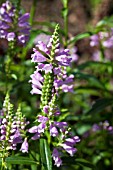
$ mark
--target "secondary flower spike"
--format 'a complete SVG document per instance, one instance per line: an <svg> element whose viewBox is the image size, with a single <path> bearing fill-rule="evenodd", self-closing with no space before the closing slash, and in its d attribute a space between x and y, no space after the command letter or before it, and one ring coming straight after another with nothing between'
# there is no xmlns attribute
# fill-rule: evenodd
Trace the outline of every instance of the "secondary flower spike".
<svg viewBox="0 0 113 170"><path fill-rule="evenodd" d="M0 126L0 139L1 153L3 157L6 156L7 156L8 151L13 150L17 150L17 145L21 143L22 143L21 149L20 149L24 154L24 152L28 152L28 147L27 138L25 138L26 134L26 127L29 122L26 122L26 120L24 116L22 115L21 111L21 107L19 106L16 112L17 113L13 113L13 106L10 102L9 94L7 94L4 102L2 111L0 112L2 117L0 120L1 121ZM5 152L5 156L4 154Z"/></svg>
<svg viewBox="0 0 113 170"><path fill-rule="evenodd" d="M12 41L16 40L17 42L21 44L25 44L28 41L30 32L30 26L28 22L29 18L29 13L26 13L22 15L19 10L18 14L17 15L17 10L12 3L8 0L6 2L1 5L0 10L0 38L3 38L9 40L7 41Z"/></svg>

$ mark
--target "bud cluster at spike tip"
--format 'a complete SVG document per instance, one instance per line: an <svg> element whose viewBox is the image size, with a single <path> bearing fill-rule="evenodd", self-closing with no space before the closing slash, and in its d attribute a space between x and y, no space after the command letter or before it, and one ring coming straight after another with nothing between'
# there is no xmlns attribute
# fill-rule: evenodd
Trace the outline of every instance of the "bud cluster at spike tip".
<svg viewBox="0 0 113 170"><path fill-rule="evenodd" d="M18 43L23 44L24 44L28 41L30 32L30 26L28 22L29 17L29 13L26 13L22 15L21 13L17 14L19 15L17 18L16 14L17 16L16 12L16 9L11 2L7 0L6 2L1 5L0 10L0 38L7 39L8 41L12 41L16 40Z"/></svg>
<svg viewBox="0 0 113 170"><path fill-rule="evenodd" d="M3 106L3 108L0 112L1 119L0 120L0 144L1 150L5 150L7 151L12 150L16 150L19 143L22 143L20 150L21 151L24 153L24 152L28 152L28 147L27 138L25 137L26 131L26 127L29 122L27 122L25 118L22 114L21 111L20 106L18 107L17 112L13 114L13 105L10 103L9 96L7 93Z"/></svg>
<svg viewBox="0 0 113 170"><path fill-rule="evenodd" d="M28 130L30 132L29 133L33 134L32 139L32 140L36 140L44 136L47 132L48 130L48 134L52 137L51 138L54 142L53 147L54 147L52 155L54 161L56 166L58 167L62 165L62 161L61 158L60 153L66 152L67 153L72 157L77 150L75 147L75 144L80 141L79 137L78 136L74 136L71 134L71 130L68 126L67 122L62 122L56 120L61 113L57 103L59 95L59 91L61 90L64 92L73 92L73 81L74 75L68 75L67 72L67 67L70 67L71 63L71 58L68 49L61 49L60 46L58 30L59 32L59 27L60 26L56 25L55 30L47 45L41 41L38 41L38 42L36 46L33 50L34 53L31 55L32 61L32 62L37 63L36 70L31 76L31 80L30 81L32 85L32 89L31 94L40 94L41 96L41 109L42 113L38 115L36 120L37 124L32 127Z"/></svg>

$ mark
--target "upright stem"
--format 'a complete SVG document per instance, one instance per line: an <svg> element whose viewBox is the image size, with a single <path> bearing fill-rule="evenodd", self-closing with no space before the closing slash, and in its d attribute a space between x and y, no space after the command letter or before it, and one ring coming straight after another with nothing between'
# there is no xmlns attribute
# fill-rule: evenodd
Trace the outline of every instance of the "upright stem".
<svg viewBox="0 0 113 170"><path fill-rule="evenodd" d="M64 24L65 36L65 47L67 47L68 34L68 18L66 14L66 17L64 19Z"/></svg>
<svg viewBox="0 0 113 170"><path fill-rule="evenodd" d="M5 157L3 157L2 160L1 170L6 170L7 169L5 163L4 159L5 161Z"/></svg>
<svg viewBox="0 0 113 170"><path fill-rule="evenodd" d="M38 0L33 0L33 1L30 13L30 23L31 27L33 25L34 15L35 17L36 5Z"/></svg>
<svg viewBox="0 0 113 170"><path fill-rule="evenodd" d="M8 88L10 80L10 68L13 61L14 55L15 55L14 46L14 41L10 41L9 43L8 41L8 49L7 54L7 58L4 64L5 64L5 84L6 90L5 88L6 92L9 90L9 86Z"/></svg>
<svg viewBox="0 0 113 170"><path fill-rule="evenodd" d="M63 6L62 13L64 20L64 28L65 36L65 40L64 44L65 48L67 47L68 33L68 0L62 0Z"/></svg>
<svg viewBox="0 0 113 170"><path fill-rule="evenodd" d="M104 49L101 42L100 43L100 53L101 51L100 57L101 61L104 61L105 58Z"/></svg>

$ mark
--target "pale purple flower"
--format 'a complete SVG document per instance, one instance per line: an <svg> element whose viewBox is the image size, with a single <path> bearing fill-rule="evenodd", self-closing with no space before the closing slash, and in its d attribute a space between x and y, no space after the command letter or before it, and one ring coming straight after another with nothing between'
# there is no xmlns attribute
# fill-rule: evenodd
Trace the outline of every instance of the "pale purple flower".
<svg viewBox="0 0 113 170"><path fill-rule="evenodd" d="M38 132L40 133L44 133L44 131L46 127L46 123L44 121L42 124L41 122L38 126Z"/></svg>
<svg viewBox="0 0 113 170"><path fill-rule="evenodd" d="M78 50L76 46L69 48L71 57L72 58L71 62L74 62L78 61L79 57L77 53L77 49Z"/></svg>
<svg viewBox="0 0 113 170"><path fill-rule="evenodd" d="M7 32L6 31L1 29L0 32L0 38L6 38L7 34Z"/></svg>
<svg viewBox="0 0 113 170"><path fill-rule="evenodd" d="M99 44L99 39L98 35L94 34L96 35L92 35L90 38L91 42L90 40L90 46L95 47L93 46L98 46Z"/></svg>
<svg viewBox="0 0 113 170"><path fill-rule="evenodd" d="M45 64L43 68L41 69L45 71L45 73L47 73L51 72L52 73L53 66L51 65L53 64Z"/></svg>
<svg viewBox="0 0 113 170"><path fill-rule="evenodd" d="M100 130L100 128L98 124L94 124L92 127L92 131L95 131L93 132Z"/></svg>
<svg viewBox="0 0 113 170"><path fill-rule="evenodd" d="M52 155L54 162L55 160L55 164L58 168L59 167L62 165L62 161L59 154L58 150L55 148L54 149Z"/></svg>
<svg viewBox="0 0 113 170"><path fill-rule="evenodd" d="M107 131L111 133L109 134L113 134L113 126L109 126L107 130L109 130Z"/></svg>
<svg viewBox="0 0 113 170"><path fill-rule="evenodd" d="M63 128L68 126L67 122L54 122L54 124L58 127L62 129Z"/></svg>
<svg viewBox="0 0 113 170"><path fill-rule="evenodd" d="M42 132L43 134L46 128L46 123L49 119L47 117L40 115L38 117L38 122L42 122L37 126L35 126L31 127L28 131L30 133L35 133L35 135L31 138L34 140L38 139L39 137L40 139L40 134L41 136Z"/></svg>
<svg viewBox="0 0 113 170"><path fill-rule="evenodd" d="M98 50L94 52L92 56L92 59L95 61L100 61L101 60L100 55L100 51Z"/></svg>
<svg viewBox="0 0 113 170"><path fill-rule="evenodd" d="M29 19L30 15L29 13L26 13L20 17L19 20L18 25L20 26L22 24L27 23L28 19Z"/></svg>
<svg viewBox="0 0 113 170"><path fill-rule="evenodd" d="M36 87L38 86L32 85L32 90L29 92L32 94L42 94L41 90L40 90Z"/></svg>
<svg viewBox="0 0 113 170"><path fill-rule="evenodd" d="M44 113L48 114L49 112L49 106L47 105L43 107L43 109Z"/></svg>
<svg viewBox="0 0 113 170"><path fill-rule="evenodd" d="M30 27L28 28L24 28L20 29L20 33L22 33L26 35L29 35L30 33Z"/></svg>
<svg viewBox="0 0 113 170"><path fill-rule="evenodd" d="M42 82L41 82L34 76L33 76L31 81L34 86L40 89L42 88Z"/></svg>
<svg viewBox="0 0 113 170"><path fill-rule="evenodd" d="M50 54L49 49L48 49L46 44L41 41L38 41L37 45L35 46L39 48L39 50L43 51L45 54L49 55ZM36 49L36 51L37 51L37 50Z"/></svg>
<svg viewBox="0 0 113 170"><path fill-rule="evenodd" d="M54 137L58 136L59 133L58 132L57 128L55 126L51 125L50 126L50 135Z"/></svg>
<svg viewBox="0 0 113 170"><path fill-rule="evenodd" d="M0 29L7 30L9 28L11 27L5 23L5 22L0 20Z"/></svg>
<svg viewBox="0 0 113 170"><path fill-rule="evenodd" d="M65 51L68 49L65 50L61 52L59 52L59 53L55 58L58 62L59 65L64 66L69 66L71 62L72 59L68 57L70 56L68 51Z"/></svg>
<svg viewBox="0 0 113 170"><path fill-rule="evenodd" d="M35 53L31 55L32 60L30 61L35 62L45 62L47 60L46 57L45 57L40 53L37 51Z"/></svg>
<svg viewBox="0 0 113 170"><path fill-rule="evenodd" d="M65 151L71 155L69 156L73 156L75 153L76 151L77 153L77 149L72 146L68 145L65 143L61 144L61 146L62 146L64 150L67 150Z"/></svg>
<svg viewBox="0 0 113 170"><path fill-rule="evenodd" d="M28 145L29 147L27 140L27 138L25 138L23 143L22 144L20 151L23 151L21 152L26 153L27 152L28 154Z"/></svg>
<svg viewBox="0 0 113 170"><path fill-rule="evenodd" d="M8 23L12 23L12 20L10 16L5 12L1 15L3 21L7 22Z"/></svg>
<svg viewBox="0 0 113 170"><path fill-rule="evenodd" d="M31 94L41 94L42 93L40 89L42 88L43 78L39 72L37 71L35 71L33 75L32 73L31 77L30 75L31 79L29 82L32 82L32 89Z"/></svg>
<svg viewBox="0 0 113 170"><path fill-rule="evenodd" d="M61 73L61 69L58 67L53 69L55 75L59 75L57 74Z"/></svg>
<svg viewBox="0 0 113 170"><path fill-rule="evenodd" d="M74 78L74 75L73 74L69 75L68 77L66 77L64 82L65 84L72 83Z"/></svg>
<svg viewBox="0 0 113 170"><path fill-rule="evenodd" d="M49 119L50 118L40 115L39 114L37 119L39 119L37 121L42 123L46 123Z"/></svg>
<svg viewBox="0 0 113 170"><path fill-rule="evenodd" d="M109 48L113 47L113 36L111 36L111 37L107 39L107 40L103 42L103 46L107 48Z"/></svg>
<svg viewBox="0 0 113 170"><path fill-rule="evenodd" d="M13 136L13 144L22 143L22 138L20 133L18 129L17 129L14 135Z"/></svg>
<svg viewBox="0 0 113 170"><path fill-rule="evenodd" d="M2 140L3 142L6 138L5 135L1 135L0 140L1 141Z"/></svg>
<svg viewBox="0 0 113 170"><path fill-rule="evenodd" d="M70 146L74 146L77 142L80 142L80 138L77 136L73 136L75 137L65 139L65 143Z"/></svg>
<svg viewBox="0 0 113 170"><path fill-rule="evenodd" d="M24 43L28 41L28 36L24 35L19 35L18 38L18 42L23 43L21 44L26 44Z"/></svg>
<svg viewBox="0 0 113 170"><path fill-rule="evenodd" d="M62 91L65 92L73 92L73 85L69 85L63 84L62 87Z"/></svg>
<svg viewBox="0 0 113 170"><path fill-rule="evenodd" d="M14 41L15 35L15 33L13 32L11 32L7 34L7 40L10 41Z"/></svg>
<svg viewBox="0 0 113 170"><path fill-rule="evenodd" d="M35 71L34 74L33 73L30 77L33 79L28 82L33 82L31 83L40 87L38 88L42 88L42 84L40 83L43 83L43 78L39 72L37 71Z"/></svg>
<svg viewBox="0 0 113 170"><path fill-rule="evenodd" d="M38 132L30 139L35 140L36 140L40 138L40 133Z"/></svg>
<svg viewBox="0 0 113 170"><path fill-rule="evenodd" d="M54 81L54 85L56 89L57 88L63 85L63 80L57 79Z"/></svg>
<svg viewBox="0 0 113 170"><path fill-rule="evenodd" d="M109 33L107 32L99 32L98 34L100 39L102 40L108 38L109 37Z"/></svg>
<svg viewBox="0 0 113 170"><path fill-rule="evenodd" d="M38 132L38 126L34 126L32 127L28 130L30 133L34 133Z"/></svg>

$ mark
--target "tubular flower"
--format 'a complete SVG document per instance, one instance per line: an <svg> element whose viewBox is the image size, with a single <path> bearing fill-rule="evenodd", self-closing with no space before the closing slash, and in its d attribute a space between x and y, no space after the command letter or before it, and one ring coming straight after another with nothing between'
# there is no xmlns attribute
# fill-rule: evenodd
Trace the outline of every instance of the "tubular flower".
<svg viewBox="0 0 113 170"><path fill-rule="evenodd" d="M22 144L20 151L24 152L23 153L27 152L28 154L28 145L27 138L25 138L23 143Z"/></svg>
<svg viewBox="0 0 113 170"><path fill-rule="evenodd" d="M55 160L55 164L58 168L59 167L62 165L62 160L60 158L58 150L55 148L54 149L52 155L54 162Z"/></svg>

